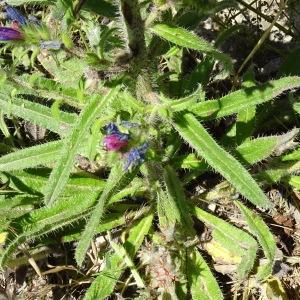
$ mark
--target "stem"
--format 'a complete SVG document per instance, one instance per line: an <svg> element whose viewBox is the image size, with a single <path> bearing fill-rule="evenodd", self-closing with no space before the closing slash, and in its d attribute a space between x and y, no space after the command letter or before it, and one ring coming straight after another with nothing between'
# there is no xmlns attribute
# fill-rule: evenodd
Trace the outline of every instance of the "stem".
<svg viewBox="0 0 300 300"><path fill-rule="evenodd" d="M258 41L254 48L252 50L244 61L243 63L237 72L236 76L238 76L244 68L251 58L252 58L262 45L266 39L269 35L271 31L271 30L279 18L285 6L285 4L284 0L281 0L279 10L277 14L274 19L270 25L266 30ZM237 0L240 1L242 0Z"/></svg>
<svg viewBox="0 0 300 300"><path fill-rule="evenodd" d="M76 4L74 8L74 16L76 16L79 12L84 4L86 0L79 0Z"/></svg>
<svg viewBox="0 0 300 300"><path fill-rule="evenodd" d="M146 46L144 34L144 23L141 17L140 12L140 8L138 0L121 0L121 10L127 30L128 46L131 52L131 55L135 58L145 58L146 52Z"/></svg>

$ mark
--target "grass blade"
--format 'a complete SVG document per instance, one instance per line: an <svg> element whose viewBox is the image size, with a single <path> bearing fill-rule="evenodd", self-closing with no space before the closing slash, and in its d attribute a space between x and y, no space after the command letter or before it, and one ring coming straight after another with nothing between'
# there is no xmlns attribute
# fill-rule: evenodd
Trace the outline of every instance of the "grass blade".
<svg viewBox="0 0 300 300"><path fill-rule="evenodd" d="M114 250L116 254L120 257L122 261L124 261L127 267L130 268L132 275L134 278L138 287L141 288L145 288L145 286L143 280L139 274L136 268L134 263L123 246L113 242L112 240L110 243L111 246Z"/></svg>

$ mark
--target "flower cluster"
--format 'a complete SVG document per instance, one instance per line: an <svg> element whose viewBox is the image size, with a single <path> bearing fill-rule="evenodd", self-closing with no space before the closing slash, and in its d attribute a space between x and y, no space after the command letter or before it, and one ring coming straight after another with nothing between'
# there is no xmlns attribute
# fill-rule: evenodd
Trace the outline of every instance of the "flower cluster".
<svg viewBox="0 0 300 300"><path fill-rule="evenodd" d="M17 41L24 40L24 36L20 29L23 26L30 25L41 26L40 22L36 17L29 15L28 19L24 16L22 14L19 10L9 5L5 4L4 7L7 20L11 21L11 27L3 27L5 26L0 27L0 41ZM40 48L43 49L54 50L58 50L62 49L64 45L60 41L54 40L48 41L40 41Z"/></svg>
<svg viewBox="0 0 300 300"><path fill-rule="evenodd" d="M120 150L128 145L129 137L129 135L125 133L120 132L117 126L113 123L109 123L105 128L106 132L106 135L104 139L104 146L106 150L111 151L120 151Z"/></svg>
<svg viewBox="0 0 300 300"><path fill-rule="evenodd" d="M104 138L104 146L107 151L120 151L127 147L130 139L130 135L126 133L122 133L119 129L116 124L110 123L105 127L106 135ZM124 166L124 171L128 171L141 164L145 161L145 155L149 147L148 142L145 142L139 146L131 148L128 152L124 155L126 159Z"/></svg>

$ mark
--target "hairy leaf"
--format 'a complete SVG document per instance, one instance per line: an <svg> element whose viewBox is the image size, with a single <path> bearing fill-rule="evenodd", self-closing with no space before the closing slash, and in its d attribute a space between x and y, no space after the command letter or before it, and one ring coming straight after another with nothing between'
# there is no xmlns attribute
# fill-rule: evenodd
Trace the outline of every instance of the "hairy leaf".
<svg viewBox="0 0 300 300"><path fill-rule="evenodd" d="M200 117L207 119L211 119L218 118L226 116L237 113L246 109L271 100L283 93L284 91L296 88L300 86L300 77L292 76L268 82L259 86L244 88L233 92L219 99L213 100L209 100L204 102L200 102L190 109L194 114Z"/></svg>
<svg viewBox="0 0 300 300"><path fill-rule="evenodd" d="M257 276L259 280L263 280L271 274L275 256L276 247L276 243L273 236L268 227L260 216L254 213L240 202L234 202L239 208L243 214L249 227L251 233L256 236L259 242L263 249L265 255L268 260L268 263L259 269Z"/></svg>
<svg viewBox="0 0 300 300"><path fill-rule="evenodd" d="M25 120L59 134L65 136L73 125L75 121L75 116L76 115L64 112L61 112L59 118L55 118L52 114L51 109L43 105L26 100L21 98L15 97L11 98L4 94L0 94L0 105L1 109L5 114L9 116L11 114L17 117L19 117Z"/></svg>
<svg viewBox="0 0 300 300"><path fill-rule="evenodd" d="M164 178L167 190L169 201L169 205L165 207L165 214L173 214L177 216L177 220L182 227L188 235L194 235L193 222L188 211L188 207L183 188L182 189L181 183L174 169L170 166L166 166L164 169ZM177 212L172 212L173 209Z"/></svg>
<svg viewBox="0 0 300 300"><path fill-rule="evenodd" d="M115 97L119 90L118 88L114 88L105 96L99 101L98 97L93 98L86 106L81 113L76 122L70 136L65 139L63 149L61 150L60 157L55 168L53 170L51 174L47 185L45 189L45 200L44 200L47 205L50 205L55 202L57 198L60 194L64 187L67 181L73 165L75 157L79 150L80 145L82 142L88 130L96 118L101 109L111 101Z"/></svg>
<svg viewBox="0 0 300 300"><path fill-rule="evenodd" d="M223 176L244 196L254 204L263 207L268 207L269 203L268 199L251 176L243 166L233 157L217 144L213 138L205 129L192 114L178 114L173 123L174 126L179 133L208 163L211 166Z"/></svg>
<svg viewBox="0 0 300 300"><path fill-rule="evenodd" d="M113 291L116 283L124 270L124 261L118 254L114 253L107 258L107 262L104 268L93 282L85 295L84 300L104 299L110 295ZM150 214L138 222L135 226L130 229L128 237L123 246L126 251L132 259L135 255L135 254L141 245L152 224L153 219L153 215Z"/></svg>
<svg viewBox="0 0 300 300"><path fill-rule="evenodd" d="M240 229L221 219L197 207L193 207L192 210L197 218L198 218L210 227L212 227L213 231L212 235L222 246L229 250L233 253L242 257L242 260L239 266L237 271L239 278L244 278L251 270L254 264L255 258L256 253L258 249L258 245L254 238L245 232Z"/></svg>
<svg viewBox="0 0 300 300"><path fill-rule="evenodd" d="M89 209L94 203L99 192L92 192L88 194L80 194L74 195L71 201L61 201L50 207L44 207L22 216L18 219L14 221L12 225L6 240L6 246L5 251L2 252L0 258L0 266L3 268L6 264L8 260L14 253L17 247L29 239L34 239L63 227L83 218L89 213Z"/></svg>
<svg viewBox="0 0 300 300"><path fill-rule="evenodd" d="M211 43L198 36L193 33L186 30L182 28L171 25L160 23L162 24L156 24L149 29L154 33L166 40L171 42L179 46L184 47L206 53L210 55L224 63L224 65L228 70L232 71L232 63L230 57L214 48Z"/></svg>
<svg viewBox="0 0 300 300"><path fill-rule="evenodd" d="M81 238L77 246L75 253L75 258L78 265L82 264L91 241L96 232L97 227L101 221L105 208L107 201L115 194L118 189L122 189L128 185L131 180L135 177L136 171L130 173L124 172L122 164L117 163L112 169L103 191L93 211L91 216L86 225Z"/></svg>
<svg viewBox="0 0 300 300"><path fill-rule="evenodd" d="M0 157L0 171L8 171L24 169L33 167L54 161L57 159L60 150L62 146L62 141L55 141L35 146L22 149L23 150L17 150L16 152L10 153L4 156Z"/></svg>
<svg viewBox="0 0 300 300"><path fill-rule="evenodd" d="M191 250L193 251L188 250L187 261L187 267L188 273L187 271L188 281L190 286L192 298L194 300L215 300L224 299L223 295L217 282L209 267L197 249Z"/></svg>

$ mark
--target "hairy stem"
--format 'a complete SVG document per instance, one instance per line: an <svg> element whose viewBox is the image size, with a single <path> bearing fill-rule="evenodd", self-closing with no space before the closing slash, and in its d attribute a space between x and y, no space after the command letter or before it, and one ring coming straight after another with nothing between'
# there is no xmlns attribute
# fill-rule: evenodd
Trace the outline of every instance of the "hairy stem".
<svg viewBox="0 0 300 300"><path fill-rule="evenodd" d="M140 9L139 5L138 0L121 0L121 12L123 16L126 27L127 33L128 42L128 46L132 56L137 59L141 59L146 57L146 46L144 34L144 23L141 17L140 13Z"/></svg>

